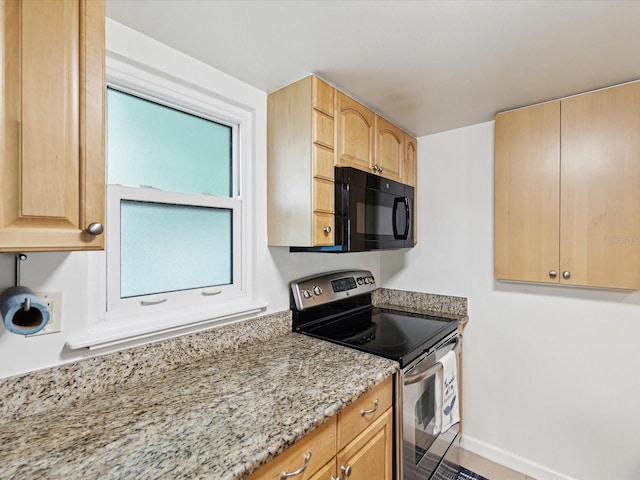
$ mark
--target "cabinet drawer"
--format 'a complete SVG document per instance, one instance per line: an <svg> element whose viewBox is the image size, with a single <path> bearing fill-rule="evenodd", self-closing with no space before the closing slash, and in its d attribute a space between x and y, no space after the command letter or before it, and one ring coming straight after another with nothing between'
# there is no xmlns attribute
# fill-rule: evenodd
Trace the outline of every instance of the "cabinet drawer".
<svg viewBox="0 0 640 480"><path fill-rule="evenodd" d="M336 418L334 417L299 441L248 477L248 480L279 480L282 472L292 472L305 465L305 455L311 452L307 467L301 474L293 477L297 480L310 480L317 471L324 467L336 455Z"/></svg>
<svg viewBox="0 0 640 480"><path fill-rule="evenodd" d="M323 145L332 149L334 148L334 119L319 111L313 110L312 117L313 115L313 124L312 128L313 132L313 142Z"/></svg>
<svg viewBox="0 0 640 480"><path fill-rule="evenodd" d="M355 402L340 413L338 427L338 450L342 449L358 435L377 420L387 410L392 406L392 382L390 377L382 383L363 395ZM361 412L375 409L373 413L363 413Z"/></svg>
<svg viewBox="0 0 640 480"><path fill-rule="evenodd" d="M313 234L314 246L330 245L334 245L334 215L329 213L322 213L314 212L313 215L314 229ZM330 227L330 231L325 231L326 227Z"/></svg>
<svg viewBox="0 0 640 480"><path fill-rule="evenodd" d="M334 116L334 88L325 82L314 76L312 84L313 86L313 108L322 112L332 117Z"/></svg>
<svg viewBox="0 0 640 480"><path fill-rule="evenodd" d="M330 181L314 178L313 183L314 194L313 195L313 201L314 211L318 211L333 214L335 206L334 203L334 197L335 193L334 183Z"/></svg>
<svg viewBox="0 0 640 480"><path fill-rule="evenodd" d="M313 145L314 165L314 176L324 178L333 181L334 179L334 150L315 144Z"/></svg>

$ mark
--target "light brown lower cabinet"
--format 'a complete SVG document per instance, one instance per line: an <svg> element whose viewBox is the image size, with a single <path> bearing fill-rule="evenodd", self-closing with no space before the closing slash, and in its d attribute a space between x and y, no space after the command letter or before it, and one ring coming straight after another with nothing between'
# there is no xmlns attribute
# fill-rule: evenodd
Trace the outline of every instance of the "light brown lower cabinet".
<svg viewBox="0 0 640 480"><path fill-rule="evenodd" d="M392 480L393 424L392 393L392 379L390 378L368 392L343 411L336 415L250 476L248 480L338 480Z"/></svg>
<svg viewBox="0 0 640 480"><path fill-rule="evenodd" d="M392 410L389 409L377 420L354 440L337 454L338 473L341 479L357 480L392 480L392 444L393 432Z"/></svg>

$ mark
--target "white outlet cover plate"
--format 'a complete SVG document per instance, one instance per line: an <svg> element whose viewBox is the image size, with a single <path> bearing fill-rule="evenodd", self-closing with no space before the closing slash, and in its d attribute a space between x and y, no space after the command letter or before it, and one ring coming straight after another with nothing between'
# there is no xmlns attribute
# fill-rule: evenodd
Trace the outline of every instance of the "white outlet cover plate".
<svg viewBox="0 0 640 480"><path fill-rule="evenodd" d="M34 292L46 306L47 305L50 311L50 319L45 328L34 334L28 335L29 337L61 332L61 322L62 300L62 292Z"/></svg>

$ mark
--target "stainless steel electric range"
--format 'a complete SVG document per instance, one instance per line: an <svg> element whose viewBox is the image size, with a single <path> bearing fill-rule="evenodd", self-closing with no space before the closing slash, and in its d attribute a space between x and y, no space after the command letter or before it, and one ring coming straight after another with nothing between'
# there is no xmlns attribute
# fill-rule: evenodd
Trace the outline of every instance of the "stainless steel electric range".
<svg viewBox="0 0 640 480"><path fill-rule="evenodd" d="M436 470L458 434L458 424L444 433L438 431L440 424L436 407L436 373L441 367L439 361L446 353L458 347L457 320L422 314L410 313L397 309L373 307L370 294L378 287L371 271L357 270L345 270L302 278L291 283L291 306L294 331L397 361L401 369L396 378L394 395L395 417L394 427L395 443L395 471L397 480L427 480L436 476Z"/></svg>

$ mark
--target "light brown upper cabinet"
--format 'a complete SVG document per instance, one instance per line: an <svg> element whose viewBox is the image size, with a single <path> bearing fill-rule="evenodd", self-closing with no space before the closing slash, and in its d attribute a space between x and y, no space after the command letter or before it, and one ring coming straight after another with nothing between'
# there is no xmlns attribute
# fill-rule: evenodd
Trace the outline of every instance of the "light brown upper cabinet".
<svg viewBox="0 0 640 480"><path fill-rule="evenodd" d="M104 35L105 25L104 4L103 0L29 1L7 0L0 4L2 71L0 118L2 134L0 155L0 251L96 250L104 248L104 171Z"/></svg>
<svg viewBox="0 0 640 480"><path fill-rule="evenodd" d="M334 154L335 136L334 115L335 89L315 76L309 76L268 95L267 149L268 173L268 245L293 246L317 246L334 245Z"/></svg>
<svg viewBox="0 0 640 480"><path fill-rule="evenodd" d="M341 167L348 166L371 172L373 171L374 159L376 117L375 113L341 92L337 92L336 110L337 114L337 148L336 165Z"/></svg>
<svg viewBox="0 0 640 480"><path fill-rule="evenodd" d="M495 276L501 279L553 283L610 288L639 289L640 282L640 81L583 94L556 101L501 113L496 116L495 172Z"/></svg>
<svg viewBox="0 0 640 480"><path fill-rule="evenodd" d="M334 167L351 167L415 186L416 176L416 140L392 124L314 75L311 75L269 94L267 114L268 194L268 244L274 246L316 247L334 245L335 199Z"/></svg>
<svg viewBox="0 0 640 480"><path fill-rule="evenodd" d="M404 136L404 156L403 160L404 164L402 170L402 182L415 188L417 185L417 140L413 137L405 133Z"/></svg>
<svg viewBox="0 0 640 480"><path fill-rule="evenodd" d="M400 182L402 181L402 172L404 165L405 147L404 143L405 139L405 133L399 128L389 122L380 116L376 116L376 150L375 150L373 170L386 178Z"/></svg>
<svg viewBox="0 0 640 480"><path fill-rule="evenodd" d="M413 214L414 221L413 230L414 240L414 244L418 244L418 229L417 222L418 218L417 209L418 200L417 179L417 140L413 137L405 133L404 136L404 164L402 170L402 182L406 184L414 187L414 216Z"/></svg>
<svg viewBox="0 0 640 480"><path fill-rule="evenodd" d="M497 114L495 121L495 275L499 279L558 283L559 276L550 276L549 272L559 270L559 196L560 186L560 102L557 101Z"/></svg>

